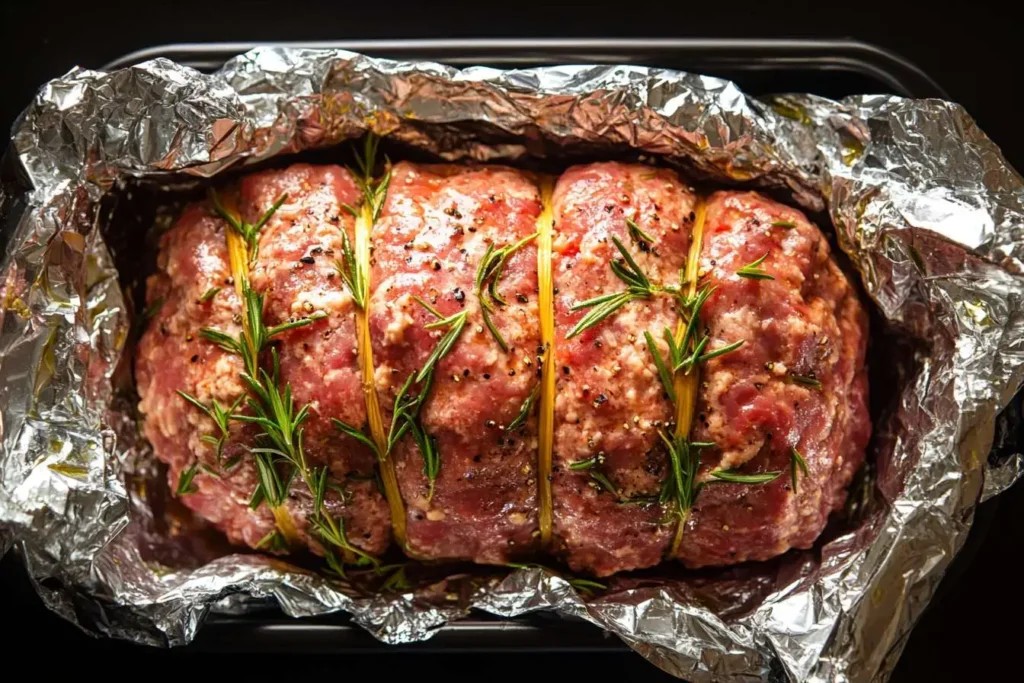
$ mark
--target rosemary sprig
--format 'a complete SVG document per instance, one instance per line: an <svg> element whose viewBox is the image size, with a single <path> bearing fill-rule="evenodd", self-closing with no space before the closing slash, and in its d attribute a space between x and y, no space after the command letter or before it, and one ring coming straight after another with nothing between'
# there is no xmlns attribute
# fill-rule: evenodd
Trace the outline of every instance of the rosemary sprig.
<svg viewBox="0 0 1024 683"><path fill-rule="evenodd" d="M754 474L743 474L731 469L729 470L716 470L711 472L710 475L723 482L743 484L760 484L769 482L779 477L783 473L780 471L776 471Z"/></svg>
<svg viewBox="0 0 1024 683"><path fill-rule="evenodd" d="M368 208L371 222L376 222L383 208L391 176L390 164L385 157L385 162L388 167L380 180L375 180L373 173L377 164L377 153L379 141L379 137L372 133L368 133L364 139L363 152L356 154L356 169L348 168L361 192L363 206ZM359 218L359 209L347 204L341 205L354 216Z"/></svg>
<svg viewBox="0 0 1024 683"><path fill-rule="evenodd" d="M505 306L508 302L503 299L498 290L499 283L507 261L513 254L538 237L538 233L534 233L510 245L495 249L493 242L489 243L487 249L478 266L475 277L474 290L481 307L481 314L488 329L503 351L508 352L508 346L491 319L491 315L495 310L495 305Z"/></svg>
<svg viewBox="0 0 1024 683"><path fill-rule="evenodd" d="M713 447L714 443L690 442L685 435L671 437L659 429L659 435L666 447L669 457L669 475L659 495L659 500L663 502L674 499L676 504L674 514L680 519L685 518L703 486L697 479L700 463L700 450Z"/></svg>
<svg viewBox="0 0 1024 683"><path fill-rule="evenodd" d="M798 489L798 469L803 472L804 477L809 476L809 470L805 460L794 446L791 450L791 461L790 466L792 485L795 494Z"/></svg>
<svg viewBox="0 0 1024 683"><path fill-rule="evenodd" d="M193 480L198 470L198 461L189 468L180 472L179 477L178 484L175 495L182 496L194 493L198 491L198 487L194 484Z"/></svg>
<svg viewBox="0 0 1024 683"><path fill-rule="evenodd" d="M435 347L422 368L417 372L410 374L398 392L393 405L392 418L387 438L386 453L390 453L394 447L406 434L410 434L420 451L424 463L422 471L429 481L428 501L433 497L436 479L440 470L440 459L436 439L427 433L420 420L420 411L431 388L435 369L439 361L451 351L466 325L467 315L465 311L446 317L425 301L418 297L413 298L439 320L425 325L429 329L448 327L447 331ZM379 449L362 431L335 418L334 423L340 430L367 445L380 457ZM417 393L410 392L414 383L418 385Z"/></svg>
<svg viewBox="0 0 1024 683"><path fill-rule="evenodd" d="M426 329L436 329L447 328L446 332L439 341L417 375L415 381L421 384L427 376L432 373L438 363L452 348L458 339L466 324L468 312L462 311L446 318L433 307L419 297L413 298L432 314L440 320L425 325Z"/></svg>
<svg viewBox="0 0 1024 683"><path fill-rule="evenodd" d="M216 400L212 401L210 406L206 406L193 396L180 390L176 392L184 399L202 411L214 421L220 433L219 438L212 435L204 435L201 440L212 445L216 448L216 459L220 463L223 453L223 449L229 435L229 422L243 399L241 395L226 411Z"/></svg>
<svg viewBox="0 0 1024 683"><path fill-rule="evenodd" d="M647 245L653 244L655 239L645 232L630 218L626 218L627 230L630 237L633 242L638 243L639 247L642 251L646 251Z"/></svg>
<svg viewBox="0 0 1024 683"><path fill-rule="evenodd" d="M619 239L613 236L612 240L622 259L612 261L610 265L613 272L627 287L624 291L600 296L574 304L570 310L575 311L587 308L592 308L567 335L567 340L598 324L610 316L627 303L639 299L648 299L663 291L676 291L654 285L642 270Z"/></svg>
<svg viewBox="0 0 1024 683"><path fill-rule="evenodd" d="M355 303L360 309L365 310L367 291L367 280L361 264L355 256L353 247L346 231L342 228L341 232L342 240L342 259L335 262L335 268L349 290Z"/></svg>
<svg viewBox="0 0 1024 683"><path fill-rule="evenodd" d="M269 328L263 323L263 296L251 288L245 279L242 283L242 295L245 314L243 318L243 326L241 334L236 338L212 328L204 328L199 332L202 337L216 344L226 351L238 355L242 358L246 373L251 377L258 377L259 356L273 338L289 330L304 326L326 317L322 314L315 314L308 317L286 322Z"/></svg>
<svg viewBox="0 0 1024 683"><path fill-rule="evenodd" d="M523 425L532 413L534 404L535 404L539 395L540 387L540 383L537 382L531 392L522 404L519 413L506 428L506 432L511 432Z"/></svg>
<svg viewBox="0 0 1024 683"><path fill-rule="evenodd" d="M287 193L281 194L268 210L264 212L255 224L251 224L230 212L223 206L216 190L210 189L210 196L215 212L231 226L243 239L247 246L249 262L254 262L258 256L259 232L274 214L287 199Z"/></svg>
<svg viewBox="0 0 1024 683"><path fill-rule="evenodd" d="M251 449L256 459L263 498L274 508L284 503L292 481L296 475L300 477L314 497L314 507L310 523L324 541L356 556L360 563L377 565L378 561L349 542L342 517L336 518L327 511L324 505L327 487L327 469L310 467L304 453L302 424L309 416L309 404L296 409L289 383L281 391L278 387L280 367L276 349L271 348L272 373L259 368L258 379L246 373L241 376L252 393L246 402L253 415L238 415L235 419L256 424L262 428L262 440L269 445ZM278 464L287 464L288 473L283 479L278 472Z"/></svg>
<svg viewBox="0 0 1024 683"><path fill-rule="evenodd" d="M206 303L210 301L221 291L222 287L211 287L205 291L203 295L199 299L199 303Z"/></svg>
<svg viewBox="0 0 1024 683"><path fill-rule="evenodd" d="M738 269L735 273L739 276L750 279L765 280L774 280L774 277L767 273L761 266L768 256L770 252L766 252L764 255L749 264Z"/></svg>
<svg viewBox="0 0 1024 683"><path fill-rule="evenodd" d="M789 376L791 380L799 384L820 390L822 386L821 382L812 376L805 376L792 373Z"/></svg>

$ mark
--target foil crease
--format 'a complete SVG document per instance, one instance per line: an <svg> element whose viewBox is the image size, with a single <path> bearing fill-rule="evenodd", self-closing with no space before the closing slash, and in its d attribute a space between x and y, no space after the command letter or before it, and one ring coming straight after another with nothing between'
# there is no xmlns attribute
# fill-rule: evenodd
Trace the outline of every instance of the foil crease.
<svg viewBox="0 0 1024 683"><path fill-rule="evenodd" d="M976 503L1007 488L1022 475L1021 454L991 452L997 412L1010 403L1024 379L1024 182L960 106L943 101L860 95L835 102L806 94L754 99L728 81L680 72L631 66L567 66L511 71L386 61L342 51L262 47L234 59L212 76L160 59L110 73L76 69L44 86L15 127L0 195L0 234L5 244L0 317L0 552L16 547L47 605L91 632L157 645L187 644L210 611L238 614L276 604L296 618L342 611L380 640L394 644L422 640L474 609L509 617L542 610L590 622L614 634L662 669L692 681L885 681L911 629L967 535ZM194 568L168 569L143 559L127 480L148 453L113 389L133 318L101 229L109 215L104 203L130 178L196 180L286 154L335 145L369 131L450 160L516 161L641 152L679 167L694 179L778 190L808 210L828 212L839 240L885 324L884 336L907 347L892 400L877 422L872 457L877 475L855 527L810 552L794 552L763 566L726 569L714 577L618 578L595 597L549 569L531 568L500 574L456 574L402 592L377 595L253 553L225 555Z"/></svg>

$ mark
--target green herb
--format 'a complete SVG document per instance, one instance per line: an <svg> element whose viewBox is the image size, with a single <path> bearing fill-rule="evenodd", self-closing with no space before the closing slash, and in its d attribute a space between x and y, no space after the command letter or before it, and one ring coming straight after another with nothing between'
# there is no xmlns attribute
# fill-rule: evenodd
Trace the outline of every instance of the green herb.
<svg viewBox="0 0 1024 683"><path fill-rule="evenodd" d="M760 484L772 481L781 475L781 471L770 472L755 474L743 474L739 473L734 470L716 470L709 473L715 478L725 482L743 484Z"/></svg>
<svg viewBox="0 0 1024 683"><path fill-rule="evenodd" d="M370 220L375 223L380 216L387 193L391 177L390 163L385 158L385 162L388 167L381 179L375 182L373 174L377 164L377 153L379 141L379 137L372 133L368 133L364 139L364 144L362 152L355 155L357 169L348 168L361 191L363 205L369 208ZM346 204L341 205L354 216L358 218L359 214L358 209Z"/></svg>
<svg viewBox="0 0 1024 683"><path fill-rule="evenodd" d="M794 494L798 489L797 483L798 475L798 469L803 472L805 477L809 476L809 469L804 459L797 449L794 446L791 450L791 461L790 466L792 483Z"/></svg>
<svg viewBox="0 0 1024 683"><path fill-rule="evenodd" d="M210 301L221 291L222 287L211 287L200 297L199 302L202 303L206 303Z"/></svg>
<svg viewBox="0 0 1024 683"><path fill-rule="evenodd" d="M489 243L486 251L479 264L476 272L474 290L480 304L482 316L488 329L503 351L508 352L508 346L491 319L491 315L495 310L495 305L506 306L507 302L501 297L498 288L504 268L510 256L538 237L538 233L534 233L512 244L496 249L493 243Z"/></svg>
<svg viewBox="0 0 1024 683"><path fill-rule="evenodd" d="M192 482L198 470L198 462L187 469L180 472L179 477L178 484L175 495L182 496L194 493L200 489Z"/></svg>
<svg viewBox="0 0 1024 683"><path fill-rule="evenodd" d="M143 318L147 320L151 319L157 315L165 302L165 298L161 297L154 301L151 305L144 310L143 314Z"/></svg>
<svg viewBox="0 0 1024 683"><path fill-rule="evenodd" d="M621 493L602 472L593 468L590 472L590 478L595 482L603 489L611 493L619 500L625 500Z"/></svg>
<svg viewBox="0 0 1024 683"><path fill-rule="evenodd" d="M432 373L438 363L452 348L458 339L466 324L468 312L462 311L446 318L434 308L418 297L413 298L440 320L424 325L428 329L448 328L446 332L435 347L416 377L415 381L419 383L423 382L427 375Z"/></svg>
<svg viewBox="0 0 1024 683"><path fill-rule="evenodd" d="M380 458L381 456L378 446L374 442L364 431L356 428L335 418L330 418L336 427L344 433L358 440L369 448Z"/></svg>
<svg viewBox="0 0 1024 683"><path fill-rule="evenodd" d="M361 264L356 257L346 230L342 229L342 259L335 262L336 269L351 293L354 303L361 309L365 310L366 298L368 289L366 277Z"/></svg>
<svg viewBox="0 0 1024 683"><path fill-rule="evenodd" d="M287 193L282 194L260 218L255 224L251 224L226 210L222 204L216 191L211 189L210 196L215 212L231 226L243 239L247 246L248 258L250 264L256 260L258 254L259 238L259 232L274 214L287 199Z"/></svg>
<svg viewBox="0 0 1024 683"><path fill-rule="evenodd" d="M680 519L684 519L697 497L703 485L697 481L697 475L700 465L700 451L705 448L713 447L713 443L691 442L684 436L670 437L659 429L659 435L666 447L669 457L669 471L668 482L659 494L659 500L664 501L674 499L676 504L674 514Z"/></svg>
<svg viewBox="0 0 1024 683"><path fill-rule="evenodd" d="M633 220L626 218L627 230L630 237L633 241L640 244L641 250L645 250L645 245L652 244L654 243L655 239L642 230Z"/></svg>
<svg viewBox="0 0 1024 683"><path fill-rule="evenodd" d="M706 361L729 353L741 347L745 342L745 340L741 340L700 355L697 359L697 363L702 363Z"/></svg>
<svg viewBox="0 0 1024 683"><path fill-rule="evenodd" d="M812 376L805 376L792 373L788 376L796 383L817 389L822 389L822 383Z"/></svg>
<svg viewBox="0 0 1024 683"><path fill-rule="evenodd" d="M575 471L587 470L603 462L602 456L598 455L587 459L569 463L569 469Z"/></svg>
<svg viewBox="0 0 1024 683"><path fill-rule="evenodd" d="M241 395L226 411L216 400L212 401L210 406L203 405L199 400L183 391L176 391L181 397L202 411L213 420L219 430L220 436L204 435L201 440L212 445L216 448L216 458L219 463L223 454L223 449L229 436L229 422L234 416L234 412L240 404L243 398Z"/></svg>
<svg viewBox="0 0 1024 683"><path fill-rule="evenodd" d="M532 412L535 403L538 397L540 389L540 382L537 382L531 392L524 401L517 416L506 428L506 432L511 432L524 424Z"/></svg>
<svg viewBox="0 0 1024 683"><path fill-rule="evenodd" d="M795 227L795 222L788 220L779 220L771 223L771 227L780 227L784 228L791 229Z"/></svg>
<svg viewBox="0 0 1024 683"><path fill-rule="evenodd" d="M389 571L391 572L380 586L381 592L409 590L412 587L406 575L406 564L400 564L398 565L388 565L378 568L378 573L383 574Z"/></svg>
<svg viewBox="0 0 1024 683"><path fill-rule="evenodd" d="M286 541L279 531L275 528L268 533L255 544L255 549L267 549L276 552L283 552L288 549L288 545Z"/></svg>
<svg viewBox="0 0 1024 683"><path fill-rule="evenodd" d="M662 358L656 346L653 338L649 331L644 332L646 342L649 350L654 360L659 378L667 395L672 403L675 404L677 399L675 392L673 375L668 366ZM666 340L669 346L669 353L670 361L674 367L674 362L677 350L673 337L670 331L666 328Z"/></svg>
<svg viewBox="0 0 1024 683"><path fill-rule="evenodd" d="M252 392L247 404L253 415L237 415L236 419L256 424L262 428L262 441L268 445L251 449L256 459L262 496L272 507L278 507L285 502L291 483L296 476L300 477L314 497L314 507L310 523L324 541L354 555L361 561L376 564L377 560L350 543L345 532L343 519L329 514L324 506L327 470L310 467L304 453L302 425L309 415L309 404L296 409L289 384L279 390L279 361L276 350L271 348L272 374L259 368L258 379L246 373L241 376ZM282 478L278 472L281 465L286 465L287 474Z"/></svg>
<svg viewBox="0 0 1024 683"><path fill-rule="evenodd" d="M574 311L590 308L590 312L585 315L569 333L566 338L569 339L598 324L610 316L627 303L634 300L651 298L661 291L670 291L665 288L653 285L647 275L643 272L618 238L613 236L612 241L623 258L614 260L610 264L613 273L628 286L625 291L604 295L574 304L570 310Z"/></svg>
<svg viewBox="0 0 1024 683"><path fill-rule="evenodd" d="M763 256L757 259L751 263L738 269L735 273L742 277L750 279L767 280L774 280L774 277L765 272L760 266L766 259L770 252L766 252Z"/></svg>
<svg viewBox="0 0 1024 683"><path fill-rule="evenodd" d="M260 355L276 336L286 331L309 324L323 315L288 322L267 328L263 320L263 297L252 289L247 281L242 280L242 298L245 308L242 331L237 338L209 328L200 331L203 337L243 359L244 370L240 376L250 392L245 402L251 414L235 414L233 409L226 412L227 418L254 424L261 428L256 447L250 448L257 471L257 485L250 499L250 507L256 509L264 501L273 508L281 507L288 498L293 481L298 475L314 496L314 508L309 520L312 527L324 541L356 556L358 562L376 564L377 560L350 543L345 532L343 519L333 517L324 506L327 470L309 467L304 451L302 425L309 415L309 404L296 408L289 383L280 389L280 372L279 359L275 348L270 347L272 369L269 373L259 365ZM329 549L325 549L329 565L333 560L338 570L342 566Z"/></svg>
<svg viewBox="0 0 1024 683"><path fill-rule="evenodd" d="M242 358L246 374L255 379L258 374L259 356L273 338L289 330L304 326L326 317L320 314L287 322L268 328L263 321L263 296L251 288L247 280L242 281L242 296L245 314L243 318L243 326L241 334L236 338L212 328L203 328L200 332L201 336L229 352L238 355Z"/></svg>

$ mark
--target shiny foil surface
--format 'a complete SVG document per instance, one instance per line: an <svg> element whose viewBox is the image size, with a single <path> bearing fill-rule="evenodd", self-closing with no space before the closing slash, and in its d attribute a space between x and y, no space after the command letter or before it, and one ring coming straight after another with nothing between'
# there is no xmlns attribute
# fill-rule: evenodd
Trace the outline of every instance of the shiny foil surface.
<svg viewBox="0 0 1024 683"><path fill-rule="evenodd" d="M629 66L563 66L514 71L394 62L333 50L260 48L236 58L212 76L160 59L110 73L76 70L46 84L15 126L0 185L0 234L5 245L0 296L0 552L16 548L48 606L92 632L161 646L188 643L211 610L240 614L274 602L295 617L342 611L388 644L422 640L474 609L509 617L540 609L584 619L616 635L657 666L691 681L882 681L892 671L903 643L969 531L976 503L1009 487L1021 475L1021 454L992 452L993 436L1017 429L1017 415L1002 414L1024 379L1024 182L960 106L942 101L866 95L834 101L806 95L752 99L728 81L673 71ZM766 189L803 207L833 232L878 313L872 332L873 358L885 357L888 387L873 386L875 429L868 475L852 487L849 509L812 551L792 552L773 562L689 573L675 565L610 579L606 589L590 593L549 569L409 568L409 588L381 594L365 587L356 571L343 582L257 554L221 552L208 557L172 546L155 560L152 549L174 544L154 532L161 481L136 425L129 356L140 318L115 265L119 200L136 183L189 189L212 177L282 155L338 145L371 130L390 143L447 159L537 164L638 155L678 167L692 180Z"/></svg>

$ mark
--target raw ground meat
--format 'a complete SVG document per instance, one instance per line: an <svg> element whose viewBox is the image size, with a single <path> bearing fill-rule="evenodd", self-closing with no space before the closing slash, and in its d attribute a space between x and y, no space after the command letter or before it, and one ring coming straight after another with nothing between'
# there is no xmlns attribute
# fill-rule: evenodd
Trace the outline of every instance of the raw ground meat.
<svg viewBox="0 0 1024 683"><path fill-rule="evenodd" d="M420 297L446 317L465 312L467 325L437 369L419 417L438 447L440 467L431 497L422 455L408 435L391 452L407 516L406 552L414 558L497 564L539 556L537 400L519 427L508 430L538 386L542 357L536 243L531 241L509 258L497 289L508 305L497 305L492 317L509 350L503 350L485 326L473 281L489 244L498 249L534 234L543 206L536 176L501 166L422 165L397 163L371 242L369 321L376 391L387 426L399 387L423 366L446 330L425 327L437 319L413 298ZM861 463L870 433L866 363L867 317L855 290L830 255L827 240L803 214L756 193L729 191L708 196L699 265L700 283L715 287L701 311L699 334L709 334L708 351L743 339L740 349L702 363L692 440L716 444L702 451L698 479L704 483L687 520L676 558L692 567L761 560L813 544ZM687 256L700 199L674 172L641 164L599 163L570 167L556 182L553 198L554 369L556 376L553 446L553 551L575 571L602 576L658 564L670 553L676 523L668 506L654 502L668 471L658 429L670 431L676 417L642 333L650 331L664 353L663 328L675 329L680 315L668 295L630 301L607 319L569 340L569 332L588 312L570 309L583 300L625 289L609 265L619 257L611 238L618 237L655 284L678 284ZM318 321L278 337L282 385L289 383L298 405L310 404L304 448L312 465L328 467L332 486L325 505L343 519L350 541L368 553L384 553L392 538L388 505L374 481L376 455L332 425L331 417L361 427L366 421L354 302L338 272L343 230L354 241L354 220L342 204L359 204L360 189L341 167L299 165L248 175L223 193L253 223L285 192L288 198L262 229L250 282L265 298L264 320L270 325L317 314ZM238 335L242 310L230 269L223 222L205 201L189 206L162 240L157 273L148 280L147 302L158 308L139 343L136 373L146 434L176 489L180 474L198 462L194 491L181 500L237 544L255 547L276 525L268 506L248 506L258 478L250 454L256 428L234 422L222 459L202 436L216 435L214 422L176 393L177 389L226 407L243 395L241 360L199 336L205 326ZM304 483L295 481L285 507L299 531L299 545L323 552L307 523L313 503ZM720 483L711 472L726 469L743 474L782 473L767 484ZM735 272L762 257L767 279L744 278ZM794 450L807 462L793 483ZM568 465L597 457L594 468L574 471ZM614 492L597 483L593 473L605 476ZM638 238L626 221L633 220L646 237Z"/></svg>

